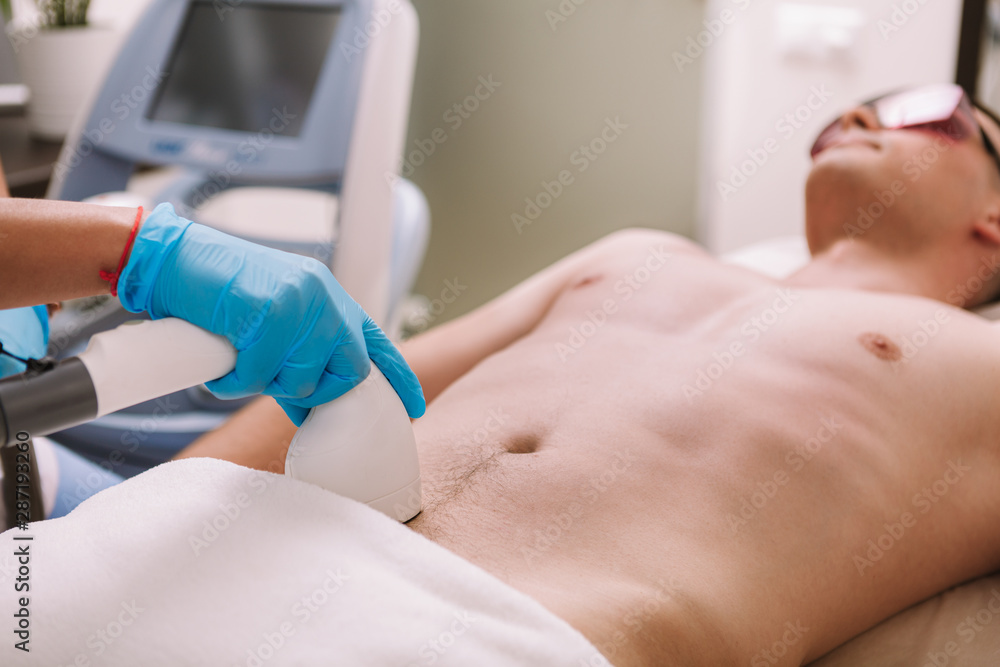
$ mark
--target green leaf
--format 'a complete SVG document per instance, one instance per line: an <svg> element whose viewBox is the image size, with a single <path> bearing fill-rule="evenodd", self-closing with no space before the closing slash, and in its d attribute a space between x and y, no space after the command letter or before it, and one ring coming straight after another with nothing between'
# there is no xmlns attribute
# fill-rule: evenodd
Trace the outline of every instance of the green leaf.
<svg viewBox="0 0 1000 667"><path fill-rule="evenodd" d="M82 26L87 24L87 13L89 8L90 0L35 0L42 18L42 24L47 27ZM5 13L9 10L10 0L0 0L0 5Z"/></svg>

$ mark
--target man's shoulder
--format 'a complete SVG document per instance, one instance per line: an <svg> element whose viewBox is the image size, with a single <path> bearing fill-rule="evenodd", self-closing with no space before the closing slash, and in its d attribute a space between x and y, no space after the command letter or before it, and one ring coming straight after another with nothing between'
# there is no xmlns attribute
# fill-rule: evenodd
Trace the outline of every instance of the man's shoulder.
<svg viewBox="0 0 1000 667"><path fill-rule="evenodd" d="M668 252L682 254L692 254L711 259L711 255L703 247L682 235L653 228L631 227L615 231L605 236L592 245L597 249L612 252L620 251L624 249L647 249L651 246L661 248Z"/></svg>

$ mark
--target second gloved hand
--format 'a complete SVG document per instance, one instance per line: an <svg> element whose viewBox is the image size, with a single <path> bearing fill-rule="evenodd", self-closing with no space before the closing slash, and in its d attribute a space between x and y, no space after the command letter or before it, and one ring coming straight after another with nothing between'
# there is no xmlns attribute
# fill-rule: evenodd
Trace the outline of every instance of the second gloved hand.
<svg viewBox="0 0 1000 667"><path fill-rule="evenodd" d="M7 352L18 357L40 359L46 356L49 331L49 315L45 305L0 311L0 341ZM25 364L18 361L7 355L0 355L0 378L23 373L26 369Z"/></svg>
<svg viewBox="0 0 1000 667"><path fill-rule="evenodd" d="M370 373L370 359L378 366L399 395L411 418L422 416L425 406L419 382L393 344L355 301L340 286L323 263L250 243L176 216L170 204L161 204L150 214L137 237L128 262L119 281L119 295L125 308L132 312L148 311L153 318L179 317L228 339L238 351L235 371L207 385L220 398L234 398L260 392L273 396L296 425L301 425L311 408L329 402L359 384Z"/></svg>

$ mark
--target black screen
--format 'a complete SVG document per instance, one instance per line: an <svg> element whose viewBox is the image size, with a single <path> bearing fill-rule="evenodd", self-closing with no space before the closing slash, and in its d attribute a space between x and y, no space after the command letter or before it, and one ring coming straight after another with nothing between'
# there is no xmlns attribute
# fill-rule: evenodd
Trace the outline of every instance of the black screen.
<svg viewBox="0 0 1000 667"><path fill-rule="evenodd" d="M241 4L221 13L210 1L193 2L177 43L163 83L147 117L153 120L255 133L267 129L286 136L298 136L339 18L339 8Z"/></svg>

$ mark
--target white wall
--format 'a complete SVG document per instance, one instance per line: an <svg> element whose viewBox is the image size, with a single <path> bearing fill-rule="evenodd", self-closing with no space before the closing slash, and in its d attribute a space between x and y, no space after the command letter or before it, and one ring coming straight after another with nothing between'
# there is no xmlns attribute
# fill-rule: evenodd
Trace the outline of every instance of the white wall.
<svg viewBox="0 0 1000 667"><path fill-rule="evenodd" d="M714 251L722 252L770 237L801 232L804 217L804 186L810 163L808 150L817 133L834 117L857 102L908 84L954 81L962 1L956 0L800 0L796 4L774 0L709 0L705 18L717 19L723 10L732 11L731 20L699 57L704 60L705 74L697 237ZM779 21L784 15L788 27L789 5L793 16L800 9L830 8L834 12L823 16L818 30L801 32L791 51L785 50ZM773 151L763 166L745 164L747 173L756 170L736 192L720 193L719 182L728 182L749 157L749 149L763 162L761 151L768 138ZM862 19L855 29L834 29L844 10ZM811 99L818 110L800 109L815 88L831 92L829 100ZM805 121L799 129L778 122L798 109ZM838 46L823 52L827 41Z"/></svg>
<svg viewBox="0 0 1000 667"><path fill-rule="evenodd" d="M434 299L456 279L467 289L434 320L435 325L476 306L574 250L619 228L636 225L661 228L689 235L694 233L697 143L702 76L701 62L679 72L670 56L699 25L705 4L695 0L414 0L421 22L421 41L407 146L410 153L437 128L449 130L448 138L410 177L428 195L433 219L431 244L416 290ZM455 131L443 118L448 109L475 91L478 77L492 74L504 85ZM571 170L575 180L531 225L518 232L511 215L525 215L526 199L544 195L542 181L553 182L562 170ZM571 160L576 150L598 137L607 118L619 117L629 128L583 173ZM568 15L565 21L549 22L562 6Z"/></svg>
<svg viewBox="0 0 1000 667"><path fill-rule="evenodd" d="M130 28L149 4L151 0L91 0L90 19L95 22L106 22L113 23L125 30Z"/></svg>

